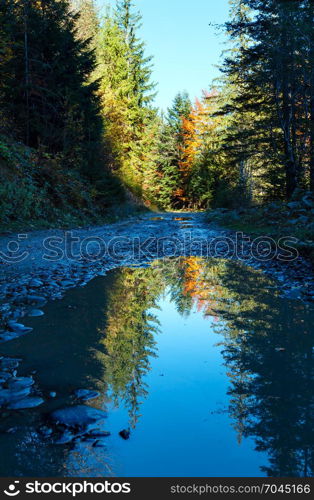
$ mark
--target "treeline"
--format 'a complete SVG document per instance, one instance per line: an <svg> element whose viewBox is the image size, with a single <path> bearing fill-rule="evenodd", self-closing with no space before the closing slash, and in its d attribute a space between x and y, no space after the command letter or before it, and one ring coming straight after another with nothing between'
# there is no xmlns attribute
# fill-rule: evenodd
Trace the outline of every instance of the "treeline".
<svg viewBox="0 0 314 500"><path fill-rule="evenodd" d="M190 208L223 207L234 207L277 200L288 200L314 188L314 3L310 0L231 0L231 18L225 27L230 39L230 49L224 61L221 78L211 90L192 106L188 117L182 116L180 132L184 140L180 151L179 170L183 190L182 205Z"/></svg>
<svg viewBox="0 0 314 500"><path fill-rule="evenodd" d="M222 68L222 77L193 104L185 92L179 93L164 116L154 106L155 86L152 80L151 57L146 57L145 46L139 35L141 19L131 0L117 0L115 7L99 14L94 0L1 0L0 7L0 204L3 223L22 217L30 219L63 220L65 216L102 214L115 202L121 203L127 191L150 207L164 209L206 209L212 207L234 207L292 198L299 191L314 190L314 47L313 25L314 5L310 0L231 0L231 17L225 27L230 39L230 47Z"/></svg>
<svg viewBox="0 0 314 500"><path fill-rule="evenodd" d="M115 10L103 19L98 15L94 0L2 0L0 6L0 129L1 223L22 219L63 219L68 213L92 215L105 212L110 205L121 202L125 195L121 180L139 194L141 166L145 161L145 149L150 140L147 130L151 123L151 117L157 113L149 107L152 100L149 63L144 54L144 45L137 37L136 32L140 18L131 12L131 1L118 1Z"/></svg>

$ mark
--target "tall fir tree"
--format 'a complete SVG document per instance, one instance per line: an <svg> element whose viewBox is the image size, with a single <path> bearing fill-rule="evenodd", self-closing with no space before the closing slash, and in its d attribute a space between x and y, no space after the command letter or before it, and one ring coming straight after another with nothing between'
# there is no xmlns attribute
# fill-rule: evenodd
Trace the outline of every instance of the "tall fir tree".
<svg viewBox="0 0 314 500"><path fill-rule="evenodd" d="M87 81L94 68L95 60L86 43L75 38L75 15L70 12L68 2L64 0L41 0L35 3L28 0L17 0L19 1L2 3L0 9L5 24L7 16L15 16L15 29L9 33L12 53L11 71L2 88L1 97L1 107L8 118L16 135L28 145L35 148L43 148L48 152L62 152L67 159L68 166L93 169L97 145L101 138L101 121L98 111L98 101L95 94L96 84Z"/></svg>
<svg viewBox="0 0 314 500"><path fill-rule="evenodd" d="M145 45L139 38L137 33L140 26L141 15L134 13L133 4L131 0L118 1L113 14L107 13L103 26L100 32L98 47L98 70L97 75L100 82L100 94L102 102L102 112L105 120L107 140L111 142L114 154L112 160L120 176L129 188L141 197L143 194L143 187L145 164L150 153L150 146L147 142L147 131L156 118L156 113L151 104L154 97L153 89L155 85L151 81L151 57L145 57Z"/></svg>

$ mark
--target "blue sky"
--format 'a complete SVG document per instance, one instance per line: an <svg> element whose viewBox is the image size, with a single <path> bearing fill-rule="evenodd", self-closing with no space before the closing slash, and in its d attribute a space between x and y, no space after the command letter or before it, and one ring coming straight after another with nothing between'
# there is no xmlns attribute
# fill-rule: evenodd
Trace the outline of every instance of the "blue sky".
<svg viewBox="0 0 314 500"><path fill-rule="evenodd" d="M214 66L219 64L221 52L225 49L225 35L217 33L217 29L209 24L220 24L227 20L229 9L228 0L135 0L134 3L143 16L142 36L147 44L147 55L154 55L154 64L153 79L158 83L157 90L156 104L164 110L170 105L176 93L182 90L187 90L192 98L201 95L201 90L208 88L212 79L219 75L219 71ZM98 0L99 5L114 4L114 0Z"/></svg>

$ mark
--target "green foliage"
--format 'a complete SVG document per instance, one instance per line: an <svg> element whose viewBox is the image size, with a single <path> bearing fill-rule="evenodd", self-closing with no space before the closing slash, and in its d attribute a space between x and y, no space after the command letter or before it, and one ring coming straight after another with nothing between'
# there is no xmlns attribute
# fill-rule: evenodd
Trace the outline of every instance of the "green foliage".
<svg viewBox="0 0 314 500"><path fill-rule="evenodd" d="M297 187L313 188L313 131L313 114L314 110L313 99L313 23L314 7L312 1L272 0L265 2L258 0L234 0L233 18L226 26L234 44L229 56L225 61L224 69L228 84L232 89L231 97L225 108L225 113L230 116L230 124L223 146L228 153L230 165L241 174L241 165L245 165L255 183L255 191L263 200L290 198Z"/></svg>
<svg viewBox="0 0 314 500"><path fill-rule="evenodd" d="M6 135L0 145L1 163L3 220L8 221L20 218L26 220L43 219L49 221L63 219L68 213L76 219L103 213L112 205L123 199L123 190L119 181L115 179L110 170L111 145L104 140L104 128L100 110L98 84L93 77L96 62L91 37L96 37L98 26L92 2L78 3L74 14L67 0L41 0L35 3L28 0L4 0L0 5L1 42L0 75L0 112L2 132ZM16 196L10 201L12 189L16 189ZM76 10L84 6L82 14ZM94 18L89 18L93 10ZM18 149L21 154L17 157Z"/></svg>
<svg viewBox="0 0 314 500"><path fill-rule="evenodd" d="M153 91L155 85L151 81L151 57L145 57L145 44L139 39L137 34L142 16L134 12L132 1L118 2L113 14L108 12L100 29L97 47L97 66L96 76L99 82L99 93L101 100L101 110L106 129L105 133L106 141L112 145L112 166L122 180L133 193L143 197L144 172L149 164L154 153L154 140L148 144L147 137L151 137L151 131L156 118L156 112L150 107L154 96Z"/></svg>
<svg viewBox="0 0 314 500"><path fill-rule="evenodd" d="M27 147L0 135L0 226L2 230L7 227L18 228L27 225L37 224L43 226L62 224L82 224L90 222L104 220L111 207L119 200L123 201L121 194L121 186L117 180L108 174L104 179L93 182L87 181L77 172L70 170L65 170L63 165L64 161L62 155L50 155Z"/></svg>

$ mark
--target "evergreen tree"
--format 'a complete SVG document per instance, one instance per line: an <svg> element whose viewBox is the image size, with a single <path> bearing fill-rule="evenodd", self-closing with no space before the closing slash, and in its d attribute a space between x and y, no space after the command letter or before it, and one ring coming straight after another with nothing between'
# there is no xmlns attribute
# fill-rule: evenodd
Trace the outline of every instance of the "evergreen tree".
<svg viewBox="0 0 314 500"><path fill-rule="evenodd" d="M100 32L98 47L98 70L97 75L100 82L100 92L102 103L102 111L106 125L106 138L112 144L114 155L112 160L115 165L120 176L128 187L138 195L143 196L143 187L145 163L150 154L150 146L147 142L147 132L156 118L156 113L151 107L151 103L154 97L152 91L155 85L151 83L151 69L150 65L151 57L145 57L145 45L138 37L137 33L140 26L141 15L133 12L133 3L129 0L118 3L112 17L109 11Z"/></svg>
<svg viewBox="0 0 314 500"><path fill-rule="evenodd" d="M311 130L309 111L310 107L309 84L311 77L311 71L308 66L309 56L311 49L311 15L313 15L313 4L305 1L285 0L274 1L242 0L237 3L241 8L232 22L227 24L227 28L233 38L244 42L226 61L225 68L231 82L236 88L236 93L227 111L235 113L235 117L241 117L242 127L235 118L228 141L229 148L237 159L244 151L244 161L254 159L259 168L267 190L280 197L285 193L290 198L297 187L309 187L309 169L308 160L310 156L308 147ZM249 8L254 14L252 19L242 14Z"/></svg>
<svg viewBox="0 0 314 500"><path fill-rule="evenodd" d="M67 164L73 168L82 167L92 169L95 161L95 152L101 137L101 122L98 112L98 102L95 96L96 84L87 82L95 64L94 57L87 47L87 42L78 41L75 37L75 16L70 12L68 3L63 0L42 0L34 3L26 0L1 4L0 12L5 18L13 14L15 18L15 29L10 35L12 54L11 72L1 92L1 107L11 123L13 131L19 131L18 135L28 146L45 148L49 152L62 152L67 159Z"/></svg>

